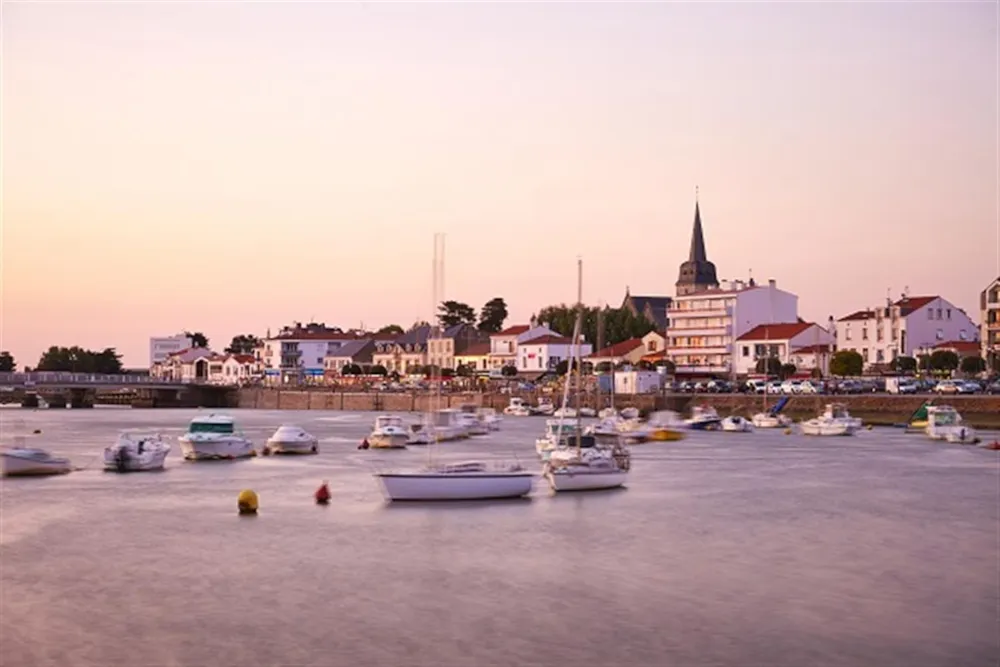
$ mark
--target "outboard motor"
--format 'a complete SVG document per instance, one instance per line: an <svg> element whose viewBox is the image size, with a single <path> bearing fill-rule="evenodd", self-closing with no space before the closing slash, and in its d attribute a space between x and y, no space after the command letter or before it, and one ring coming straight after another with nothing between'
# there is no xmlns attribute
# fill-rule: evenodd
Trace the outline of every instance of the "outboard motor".
<svg viewBox="0 0 1000 667"><path fill-rule="evenodd" d="M122 473L127 471L128 455L127 448L120 446L116 454L116 467L118 472Z"/></svg>

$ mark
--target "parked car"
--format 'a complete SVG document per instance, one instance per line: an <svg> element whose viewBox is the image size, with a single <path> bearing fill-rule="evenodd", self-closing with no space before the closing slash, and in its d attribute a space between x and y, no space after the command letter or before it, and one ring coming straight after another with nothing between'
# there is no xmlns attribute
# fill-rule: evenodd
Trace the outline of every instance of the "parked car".
<svg viewBox="0 0 1000 667"><path fill-rule="evenodd" d="M981 386L978 382L966 380L957 382L958 390L958 394L971 394L978 393L983 390Z"/></svg>
<svg viewBox="0 0 1000 667"><path fill-rule="evenodd" d="M953 380L942 380L935 386L934 391L939 394L956 394L960 393L959 383Z"/></svg>
<svg viewBox="0 0 1000 667"><path fill-rule="evenodd" d="M986 385L984 389L984 393L995 394L1000 394L1000 378Z"/></svg>

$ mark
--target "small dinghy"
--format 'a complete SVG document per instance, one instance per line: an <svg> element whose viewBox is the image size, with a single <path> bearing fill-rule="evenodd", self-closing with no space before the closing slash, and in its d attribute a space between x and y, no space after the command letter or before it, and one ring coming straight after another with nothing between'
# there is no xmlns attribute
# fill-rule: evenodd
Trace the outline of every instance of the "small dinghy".
<svg viewBox="0 0 1000 667"><path fill-rule="evenodd" d="M273 454L318 454L318 439L297 425L281 425L265 444L266 450Z"/></svg>
<svg viewBox="0 0 1000 667"><path fill-rule="evenodd" d="M142 434L126 432L121 434L115 444L105 449L103 455L104 469L108 471L121 472L134 472L160 470L164 468L165 460L171 449L170 445L158 434Z"/></svg>
<svg viewBox="0 0 1000 667"><path fill-rule="evenodd" d="M73 470L69 459L54 457L46 450L18 445L1 453L3 476L39 476L67 474Z"/></svg>

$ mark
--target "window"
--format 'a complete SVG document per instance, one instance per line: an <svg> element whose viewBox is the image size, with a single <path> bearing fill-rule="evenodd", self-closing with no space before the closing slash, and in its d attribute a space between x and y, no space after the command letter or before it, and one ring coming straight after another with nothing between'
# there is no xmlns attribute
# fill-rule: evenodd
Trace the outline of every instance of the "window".
<svg viewBox="0 0 1000 667"><path fill-rule="evenodd" d="M748 357L749 355L749 346L742 346L742 356L744 357Z"/></svg>
<svg viewBox="0 0 1000 667"><path fill-rule="evenodd" d="M967 335L965 330L963 329L959 331L959 336L960 340L964 341L967 339Z"/></svg>
<svg viewBox="0 0 1000 667"><path fill-rule="evenodd" d="M942 319L942 310L943 309L939 308L937 310L937 319L940 320Z"/></svg>
<svg viewBox="0 0 1000 667"><path fill-rule="evenodd" d="M876 351L876 359L877 363L880 363L884 361L884 352L881 348Z"/></svg>
<svg viewBox="0 0 1000 667"><path fill-rule="evenodd" d="M933 320L933 309L931 309L929 308L927 312L928 314L928 320Z"/></svg>
<svg viewBox="0 0 1000 667"><path fill-rule="evenodd" d="M868 340L868 330L866 327L862 329L862 340Z"/></svg>
<svg viewBox="0 0 1000 667"><path fill-rule="evenodd" d="M862 353L863 359L867 362L869 359L869 349L867 348L863 348Z"/></svg>
<svg viewBox="0 0 1000 667"><path fill-rule="evenodd" d="M882 341L884 336L883 335L883 329L880 327L876 329L876 340L878 341Z"/></svg>
<svg viewBox="0 0 1000 667"><path fill-rule="evenodd" d="M939 328L939 329L936 330L935 338L938 340L943 340L944 338L943 330Z"/></svg>
<svg viewBox="0 0 1000 667"><path fill-rule="evenodd" d="M947 320L951 320L951 309L949 308L950 309L946 309L946 318Z"/></svg>
<svg viewBox="0 0 1000 667"><path fill-rule="evenodd" d="M851 330L847 329L845 332L845 340L849 341L852 340Z"/></svg>

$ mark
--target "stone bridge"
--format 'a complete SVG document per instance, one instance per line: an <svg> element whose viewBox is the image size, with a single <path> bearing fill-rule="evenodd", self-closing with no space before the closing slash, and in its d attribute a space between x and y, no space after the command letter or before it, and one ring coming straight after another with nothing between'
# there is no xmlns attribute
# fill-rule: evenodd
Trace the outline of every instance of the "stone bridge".
<svg viewBox="0 0 1000 667"><path fill-rule="evenodd" d="M127 394L127 401L136 407L224 407L236 402L237 388L198 382L189 382L138 375L120 374L103 374L37 371L24 373L8 372L0 373L0 402L8 397L26 407L36 407L40 406L39 395L44 395L49 407L65 407L84 408L93 406L99 393L106 395Z"/></svg>

